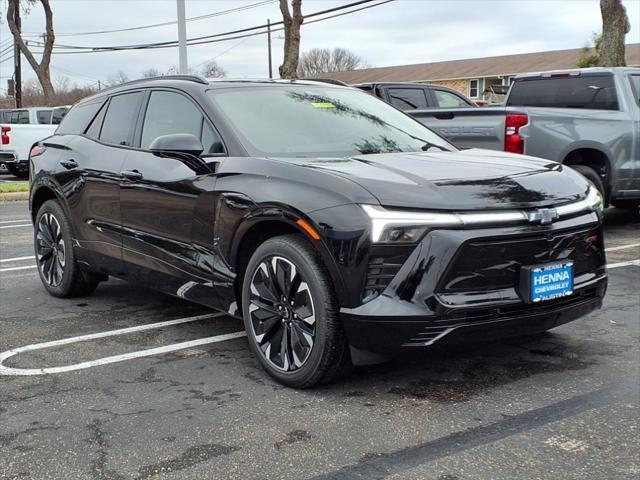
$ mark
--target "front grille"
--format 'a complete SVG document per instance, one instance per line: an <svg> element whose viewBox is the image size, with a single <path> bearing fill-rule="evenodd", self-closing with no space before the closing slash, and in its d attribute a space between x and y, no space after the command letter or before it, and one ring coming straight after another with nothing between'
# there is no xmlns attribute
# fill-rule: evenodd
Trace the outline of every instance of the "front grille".
<svg viewBox="0 0 640 480"><path fill-rule="evenodd" d="M605 263L601 237L597 228L567 231L523 237L468 241L461 246L438 286L439 293L453 292L494 290L515 287L518 280L520 265L534 265L566 259L574 261L574 276L595 271Z"/></svg>
<svg viewBox="0 0 640 480"><path fill-rule="evenodd" d="M582 289L567 297L538 304L519 304L488 309L453 310L432 322L417 335L409 340L405 345L430 345L454 330L458 328L493 322L524 318L544 314L550 315L568 307L575 307L588 304L596 299L598 295L598 287L591 287Z"/></svg>

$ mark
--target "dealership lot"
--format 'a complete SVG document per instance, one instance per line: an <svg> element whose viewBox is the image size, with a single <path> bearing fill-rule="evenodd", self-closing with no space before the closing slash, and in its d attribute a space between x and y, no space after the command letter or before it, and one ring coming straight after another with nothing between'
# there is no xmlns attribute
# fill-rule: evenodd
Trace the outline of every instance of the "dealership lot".
<svg viewBox="0 0 640 480"><path fill-rule="evenodd" d="M287 389L272 381L249 352L240 322L180 300L113 280L101 285L93 296L66 301L46 295L33 265L32 232L25 203L0 204L0 352L33 346L12 356L0 354L2 365L30 375L0 375L0 479L19 478L143 479L152 478L199 479L267 479L294 478L463 480L468 479L638 478L639 473L639 348L640 217L614 208L607 212L606 225L610 282L604 308L586 318L539 336L402 355L387 364L358 369L339 383L307 392ZM68 372L56 373L52 368L71 365ZM68 341L48 346L39 344L64 339Z"/></svg>

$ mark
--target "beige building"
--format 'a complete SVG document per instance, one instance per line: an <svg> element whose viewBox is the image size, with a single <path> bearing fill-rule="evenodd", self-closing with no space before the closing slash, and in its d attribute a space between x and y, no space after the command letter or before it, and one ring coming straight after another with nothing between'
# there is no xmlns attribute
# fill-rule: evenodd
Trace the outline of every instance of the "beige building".
<svg viewBox="0 0 640 480"><path fill-rule="evenodd" d="M496 100L491 89L492 85L508 86L515 75L522 73L551 70L559 70L575 68L583 49L562 50L449 61L408 65L373 68L327 74L327 76L350 84L370 82L415 82L446 86L455 89L479 103ZM640 66L640 44L628 44L626 48L626 61L628 66Z"/></svg>

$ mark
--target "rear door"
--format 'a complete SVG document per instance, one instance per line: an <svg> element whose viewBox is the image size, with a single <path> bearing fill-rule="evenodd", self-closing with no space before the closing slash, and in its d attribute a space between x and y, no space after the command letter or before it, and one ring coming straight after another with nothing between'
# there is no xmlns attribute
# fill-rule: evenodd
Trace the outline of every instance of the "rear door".
<svg viewBox="0 0 640 480"><path fill-rule="evenodd" d="M81 134L73 136L62 156L60 177L64 184L65 193L74 219L75 235L87 262L92 264L96 269L107 273L122 274L122 243L119 193L121 169L133 138L133 133L143 92L137 91L113 96L107 101L102 100L73 108L57 130L57 134L75 133L76 129L81 128Z"/></svg>
<svg viewBox="0 0 640 480"><path fill-rule="evenodd" d="M212 293L214 272L213 250L214 200L215 174L202 159L169 154L157 155L148 150L151 143L159 136L177 133L190 133L201 139L206 152L219 153L222 145L216 132L196 102L182 91L157 89L148 92L145 109L141 115L137 132L136 149L132 150L125 161L121 186L121 202L123 229L123 256L129 277L150 286L189 299L208 302L215 300ZM196 236L207 240L198 245L193 242L194 232Z"/></svg>

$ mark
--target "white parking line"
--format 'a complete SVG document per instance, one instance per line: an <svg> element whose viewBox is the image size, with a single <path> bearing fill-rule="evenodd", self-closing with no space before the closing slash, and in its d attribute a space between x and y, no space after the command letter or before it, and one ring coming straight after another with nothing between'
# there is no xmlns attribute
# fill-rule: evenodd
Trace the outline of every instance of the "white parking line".
<svg viewBox="0 0 640 480"><path fill-rule="evenodd" d="M607 264L607 268L610 269L623 267L630 266L640 266L640 259L635 259L637 260L632 260L628 261L615 263L611 264Z"/></svg>
<svg viewBox="0 0 640 480"><path fill-rule="evenodd" d="M614 251L632 248L636 247L640 247L640 243L634 243L636 244L631 244L613 247L605 248L605 251Z"/></svg>
<svg viewBox="0 0 640 480"><path fill-rule="evenodd" d="M10 262L14 262L28 260L35 259L35 256L26 256L22 257L17 257L5 259L0 259L0 263Z"/></svg>
<svg viewBox="0 0 640 480"><path fill-rule="evenodd" d="M26 376L61 373L84 369L133 359L166 353L212 343L216 343L239 338L246 336L245 331L240 331L193 340L134 352L101 358L91 361L58 367L53 367L22 369L3 366L3 362L9 358L23 352L39 350L107 337L161 328L169 326L224 316L224 312L215 314L208 314L120 329L85 335L58 340L40 343L20 347L0 353L0 375L19 376Z"/></svg>
<svg viewBox="0 0 640 480"><path fill-rule="evenodd" d="M15 271L20 270L33 269L37 268L37 265L30 265L28 266L13 267L5 268L0 269L0 273L3 272Z"/></svg>
<svg viewBox="0 0 640 480"><path fill-rule="evenodd" d="M0 220L0 224L15 223L25 222L29 222L30 220L27 218L23 219L11 220Z"/></svg>
<svg viewBox="0 0 640 480"><path fill-rule="evenodd" d="M4 225L0 226L0 229L19 228L20 227L32 227L32 224L30 223L26 224L12 225Z"/></svg>

